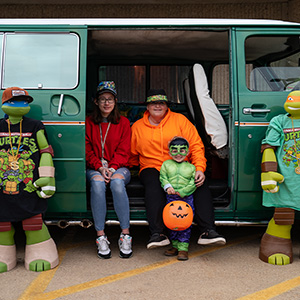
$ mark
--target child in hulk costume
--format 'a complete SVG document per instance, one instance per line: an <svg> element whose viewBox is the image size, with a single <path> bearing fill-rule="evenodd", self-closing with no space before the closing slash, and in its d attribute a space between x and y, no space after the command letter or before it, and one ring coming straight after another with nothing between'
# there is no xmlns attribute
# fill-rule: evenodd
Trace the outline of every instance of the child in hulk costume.
<svg viewBox="0 0 300 300"><path fill-rule="evenodd" d="M287 114L278 115L271 120L265 138L262 142L262 166L261 183L263 190L263 205L269 207L275 207L275 212L273 217L269 223L266 232L262 238L261 243L259 256L262 261L276 265L285 265L293 262L293 258L292 245L290 232L294 219L294 210L300 210L300 195L299 191L300 167L300 91L292 91L288 96L284 106Z"/></svg>
<svg viewBox="0 0 300 300"><path fill-rule="evenodd" d="M2 96L2 109L7 116L0 120L0 208L0 273L13 269L16 265L16 249L14 238L15 231L11 222L22 222L26 237L25 260L25 268L34 271L44 271L55 267L58 263L58 254L55 244L42 220L42 215L47 209L47 198L52 196L55 191L54 169L52 160L53 150L48 144L43 123L23 116L30 111L29 103L34 100L24 89L13 87L5 90Z"/></svg>
<svg viewBox="0 0 300 300"><path fill-rule="evenodd" d="M183 201L190 205L194 213L193 191L194 193L196 189L195 180L196 167L192 164L184 160L189 153L189 143L185 138L176 136L168 143L169 153L172 159L163 162L160 172L160 181L162 187L166 193L167 203L178 200ZM170 230L170 237L172 244L172 248L164 252L166 256L173 256L178 255L177 260L188 260L188 250L191 233L191 226L183 231L176 231Z"/></svg>

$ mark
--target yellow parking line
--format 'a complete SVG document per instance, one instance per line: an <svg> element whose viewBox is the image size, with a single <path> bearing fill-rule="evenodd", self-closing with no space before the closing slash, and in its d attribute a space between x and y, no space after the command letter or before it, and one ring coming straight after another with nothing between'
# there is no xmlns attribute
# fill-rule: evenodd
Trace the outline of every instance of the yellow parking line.
<svg viewBox="0 0 300 300"><path fill-rule="evenodd" d="M41 273L32 283L18 300L51 300L93 288L127 278L150 271L160 268L168 266L179 262L176 257L174 257L139 268L106 277L76 285L45 293L43 293L52 279L55 273L58 268L48 271ZM260 235L255 235L245 238L239 239L229 243L226 245L218 247L208 247L192 253L188 256L191 258L198 256L204 255L215 251L232 246L257 238ZM65 250L64 253L60 253L60 261L63 261L61 255L64 256L67 250Z"/></svg>
<svg viewBox="0 0 300 300"><path fill-rule="evenodd" d="M300 276L289 280L288 280L268 288L254 293L240 298L236 300L258 300L256 299L263 300L267 300L282 294L290 290L299 286L300 286Z"/></svg>
<svg viewBox="0 0 300 300"><path fill-rule="evenodd" d="M58 269L59 265L58 267L48 271L42 272L38 275L36 279L32 282L22 295L17 299L19 300L29 300L33 299L34 295L39 295L43 293L51 281L55 274ZM60 261L59 266L63 259L68 250L71 249L78 247L84 244L85 243L78 243L78 244L70 246L71 245L67 245L63 248L58 250L59 257Z"/></svg>

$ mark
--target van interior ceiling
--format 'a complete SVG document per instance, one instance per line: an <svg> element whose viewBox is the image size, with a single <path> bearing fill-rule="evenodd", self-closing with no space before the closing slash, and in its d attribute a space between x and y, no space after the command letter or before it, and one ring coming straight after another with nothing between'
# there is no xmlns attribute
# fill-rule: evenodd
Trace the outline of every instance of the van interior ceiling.
<svg viewBox="0 0 300 300"><path fill-rule="evenodd" d="M137 115L141 116L145 108L144 101L148 88L164 88L170 101L174 103L172 109L189 117L191 113L186 102L187 97L184 82L189 76L194 65L200 63L204 68L208 82L209 88L212 92L212 74L214 66L221 64L228 70L229 60L229 30L189 29L191 30L157 28L147 29L143 28L125 29L115 29L102 30L96 29L89 30L88 45L87 100L93 98L95 88L100 80L114 80L117 86L119 106L132 123L137 119ZM221 159L207 152L209 185L214 199L214 207L225 207L229 205L230 199L230 189L228 181L228 159ZM143 191L139 185L134 179L127 187L131 208L143 206ZM229 103L229 86L226 86L226 90L214 91L223 100L226 93L226 103L214 101L218 104L223 104L218 106L228 127ZM224 73L227 77L229 83L229 74L228 71L219 74L219 82L224 80ZM192 122L203 122L202 117L197 117ZM91 101L87 101L87 112L89 112ZM135 117L128 114L135 112Z"/></svg>
<svg viewBox="0 0 300 300"><path fill-rule="evenodd" d="M205 31L193 30L189 31L185 30L171 30L155 29L143 30L139 29L133 30L123 30L91 30L89 33L89 40L88 53L90 56L95 55L100 56L104 59L110 59L118 57L123 58L141 60L152 60L173 59L185 61L228 61L228 31Z"/></svg>
<svg viewBox="0 0 300 300"><path fill-rule="evenodd" d="M144 75L144 79L145 86L139 84L139 89L136 93L141 99L145 99L146 91L150 88L158 88L154 82L157 77L157 73L163 73L167 65L169 68L168 72L178 73L178 79L175 80L176 88L173 82L169 81L169 86L165 86L166 91L172 101L178 103L183 103L184 94L179 90L183 90L183 81L187 78L192 67L196 63L200 63L204 67L208 80L209 88L213 96L215 103L229 105L229 30L221 29L192 29L183 28L171 29L159 28L109 29L101 30L90 28L88 34L88 46L87 99L93 98L93 91L101 77L99 77L99 67L105 67L109 75L115 78L112 66L134 66L135 71L135 75L140 77ZM225 77L227 80L226 90L218 88L214 89L212 87L213 82L224 82ZM142 101L139 99L134 99L131 95L126 98L124 94L117 100L128 102L128 101L137 103ZM124 92L124 79L118 85L120 92ZM212 78L212 72L220 74ZM128 74L123 74L123 78L128 76ZM119 70L116 73L125 72ZM139 71L145 74L137 74ZM216 65L223 67L215 68ZM157 86L161 83L157 81Z"/></svg>

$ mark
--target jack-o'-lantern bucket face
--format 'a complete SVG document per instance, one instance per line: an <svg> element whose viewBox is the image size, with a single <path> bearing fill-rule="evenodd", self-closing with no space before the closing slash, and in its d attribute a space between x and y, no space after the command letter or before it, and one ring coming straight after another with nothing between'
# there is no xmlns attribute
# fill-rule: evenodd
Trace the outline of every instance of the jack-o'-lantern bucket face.
<svg viewBox="0 0 300 300"><path fill-rule="evenodd" d="M163 212L163 220L166 227L172 230L179 231L185 230L186 229L191 226L193 219L193 211L190 205L187 203L183 201L172 201L165 206Z"/></svg>

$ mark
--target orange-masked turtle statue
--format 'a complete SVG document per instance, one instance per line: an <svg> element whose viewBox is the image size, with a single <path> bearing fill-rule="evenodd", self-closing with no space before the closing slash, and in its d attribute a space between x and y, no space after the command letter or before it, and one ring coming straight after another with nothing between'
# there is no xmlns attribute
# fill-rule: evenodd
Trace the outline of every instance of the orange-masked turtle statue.
<svg viewBox="0 0 300 300"><path fill-rule="evenodd" d="M33 99L26 90L16 87L11 87L4 91L2 97L2 109L6 116L0 120L0 226L0 273L9 271L15 267L17 262L16 255L16 247L14 237L15 229L13 225L16 222L21 222L26 236L25 261L25 268L32 271L42 271L51 269L58 265L59 260L56 246L42 218L47 208L47 199L55 193L55 184L53 160L53 149L48 143L43 123L25 116L30 110L29 104Z"/></svg>
<svg viewBox="0 0 300 300"><path fill-rule="evenodd" d="M292 91L288 96L284 106L286 114L282 114L272 118L268 127L265 138L262 142L262 164L261 183L263 190L263 205L267 207L274 207L275 211L273 217L270 221L266 231L262 238L260 247L259 258L265 262L276 265L286 265L292 263L293 259L292 243L291 238L291 230L294 220L295 210L300 210L300 195L299 191L300 177L300 91Z"/></svg>

